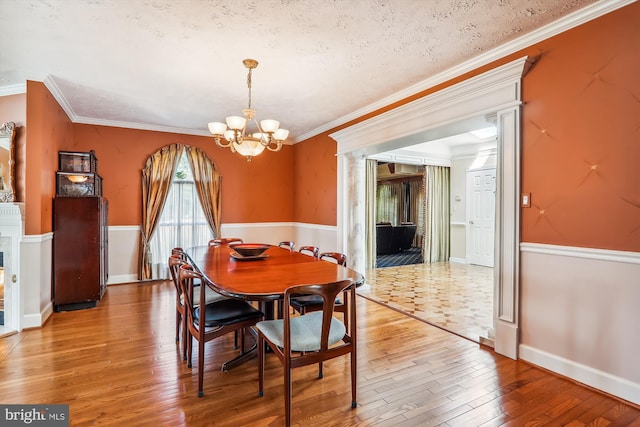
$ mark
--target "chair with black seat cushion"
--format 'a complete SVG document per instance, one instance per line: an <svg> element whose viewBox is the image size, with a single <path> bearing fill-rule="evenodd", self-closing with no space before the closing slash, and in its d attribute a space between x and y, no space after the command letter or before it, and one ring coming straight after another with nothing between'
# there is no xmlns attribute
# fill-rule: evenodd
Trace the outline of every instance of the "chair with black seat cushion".
<svg viewBox="0 0 640 427"><path fill-rule="evenodd" d="M295 245L296 244L292 241L281 241L283 242L279 242L278 245L279 247L289 249L290 251L294 251Z"/></svg>
<svg viewBox="0 0 640 427"><path fill-rule="evenodd" d="M175 342L182 342L182 352L183 360L187 360L187 351L188 329L186 323L187 319L185 314L184 297L182 294L178 280L178 272L181 265L186 264L185 256L181 248L174 248L171 255L168 260L168 267L172 281L176 290L176 333ZM220 300L227 298L207 286L204 287L206 295L206 303L209 303ZM193 285L194 289L194 301L200 302L200 293L202 288L199 281L194 281ZM237 348L237 338L233 348Z"/></svg>
<svg viewBox="0 0 640 427"><path fill-rule="evenodd" d="M308 296L301 296L292 298L291 305L293 309L301 314L309 312L321 310L323 302L321 297L314 295L310 295ZM326 260L337 263L339 265L346 266L347 258L344 254L337 252L324 252L318 256L322 260ZM348 308L338 297L335 302L335 311L344 313L344 322L348 327Z"/></svg>
<svg viewBox="0 0 640 427"><path fill-rule="evenodd" d="M307 245L299 247L298 252L303 253L307 255L313 256L314 258L318 258L319 256L319 248L315 246L310 245Z"/></svg>
<svg viewBox="0 0 640 427"><path fill-rule="evenodd" d="M192 339L195 338L198 342L198 396L203 397L203 383L205 343L228 333L236 331L242 331L253 326L264 318L264 314L245 301L229 298L205 304L205 293L200 292L200 300L198 305L195 305L193 283L194 279L200 280L205 287L203 276L198 272L193 270L189 264L183 264L179 270L179 282L184 298L188 327L191 337L187 344L187 366L191 368L192 352ZM244 338L241 347L241 351L244 355Z"/></svg>
<svg viewBox="0 0 640 427"><path fill-rule="evenodd" d="M226 245L227 245L231 243L243 243L243 239L235 237L230 237L232 238L216 238L209 241L209 246Z"/></svg>
<svg viewBox="0 0 640 427"><path fill-rule="evenodd" d="M323 299L323 310L292 317L289 309L284 310L284 319L260 321L256 326L258 332L259 396L264 396L265 342L284 365L284 393L286 426L291 426L292 386L292 369L320 362L319 378L322 378L322 362L343 355L350 354L352 408L357 407L356 392L356 371L357 365L356 336L355 286L350 279L336 282L320 284L299 285L288 288L284 295L284 303L287 308L293 297L300 295L316 295ZM333 316L334 301L339 294L346 291L349 305L355 307L350 312L350 328Z"/></svg>

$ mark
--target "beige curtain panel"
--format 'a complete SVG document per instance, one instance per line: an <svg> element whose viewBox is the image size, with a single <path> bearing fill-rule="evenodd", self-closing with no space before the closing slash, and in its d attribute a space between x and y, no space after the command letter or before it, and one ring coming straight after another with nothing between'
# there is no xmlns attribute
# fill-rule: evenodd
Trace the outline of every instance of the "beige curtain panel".
<svg viewBox="0 0 640 427"><path fill-rule="evenodd" d="M425 263L448 261L450 256L450 167L434 166L429 165L425 167L424 186L426 190L425 207L426 222L425 227L425 237L423 241L423 258Z"/></svg>
<svg viewBox="0 0 640 427"><path fill-rule="evenodd" d="M142 222L139 263L139 280L146 280L151 278L152 270L151 265L150 240L157 227L171 184L178 162L183 150L182 144L172 144L159 150L149 157L142 172Z"/></svg>
<svg viewBox="0 0 640 427"><path fill-rule="evenodd" d="M221 207L221 178L212 160L202 151L196 147L187 146L186 149L187 156L191 167L196 189L198 195L206 218L215 238L220 237Z"/></svg>
<svg viewBox="0 0 640 427"><path fill-rule="evenodd" d="M369 159L366 162L366 193L365 198L366 210L366 262L365 267L366 269L375 268L376 258L376 200L377 178L377 161Z"/></svg>

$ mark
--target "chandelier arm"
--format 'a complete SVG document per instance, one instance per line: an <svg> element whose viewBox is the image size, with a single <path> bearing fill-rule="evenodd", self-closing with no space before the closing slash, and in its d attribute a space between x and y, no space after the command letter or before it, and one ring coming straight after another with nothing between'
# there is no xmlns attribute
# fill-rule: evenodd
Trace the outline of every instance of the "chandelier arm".
<svg viewBox="0 0 640 427"><path fill-rule="evenodd" d="M236 131L235 136L235 140L237 144L241 144L244 142L245 136L250 136L245 134L247 128L247 124L246 123L250 120L248 120L245 122L245 126L240 130Z"/></svg>
<svg viewBox="0 0 640 427"><path fill-rule="evenodd" d="M225 144L221 142L221 137L217 136L214 136L214 140L219 147L226 148L230 147L232 143L231 141L227 141L227 143Z"/></svg>
<svg viewBox="0 0 640 427"><path fill-rule="evenodd" d="M280 142L275 141L271 141L266 147L269 151L276 152L280 151L282 147L282 143ZM275 146L275 148L272 148L272 146Z"/></svg>

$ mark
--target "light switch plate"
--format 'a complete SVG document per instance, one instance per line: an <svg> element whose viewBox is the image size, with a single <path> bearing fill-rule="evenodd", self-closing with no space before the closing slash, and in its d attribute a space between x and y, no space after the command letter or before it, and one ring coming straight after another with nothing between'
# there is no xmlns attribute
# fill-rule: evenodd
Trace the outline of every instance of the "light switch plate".
<svg viewBox="0 0 640 427"><path fill-rule="evenodd" d="M531 193L522 193L521 198L521 206L524 208L530 208L531 206Z"/></svg>

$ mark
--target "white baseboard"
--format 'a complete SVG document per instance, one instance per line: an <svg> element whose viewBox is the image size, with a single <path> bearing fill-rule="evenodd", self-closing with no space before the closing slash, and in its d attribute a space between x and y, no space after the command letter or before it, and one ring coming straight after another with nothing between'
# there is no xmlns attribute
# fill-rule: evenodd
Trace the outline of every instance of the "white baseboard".
<svg viewBox="0 0 640 427"><path fill-rule="evenodd" d="M139 281L138 276L137 274L122 274L124 275L120 275L110 276L107 282L107 285L121 284L126 283L138 282Z"/></svg>
<svg viewBox="0 0 640 427"><path fill-rule="evenodd" d="M27 315L23 316L22 323L22 329L29 328L41 328L49 317L53 314L53 306L50 301L43 309L40 314L35 314Z"/></svg>
<svg viewBox="0 0 640 427"><path fill-rule="evenodd" d="M450 257L449 260L449 262L454 263L464 264L468 264L467 260L466 258L462 258Z"/></svg>
<svg viewBox="0 0 640 427"><path fill-rule="evenodd" d="M592 368L575 362L540 350L526 345L519 345L519 354L520 358L528 362L572 379L615 396L619 397L635 404L640 404L640 384L634 383L630 381Z"/></svg>

